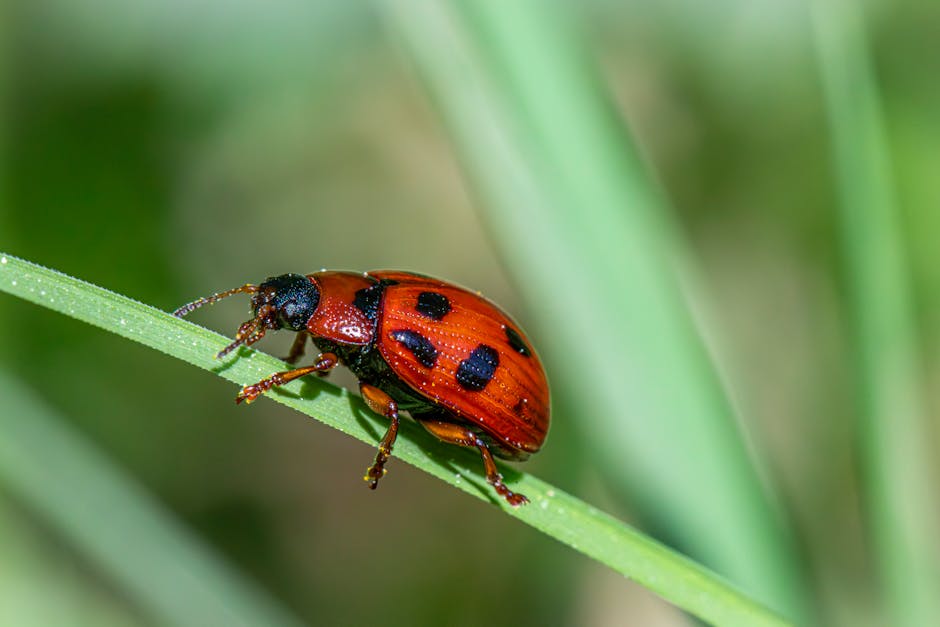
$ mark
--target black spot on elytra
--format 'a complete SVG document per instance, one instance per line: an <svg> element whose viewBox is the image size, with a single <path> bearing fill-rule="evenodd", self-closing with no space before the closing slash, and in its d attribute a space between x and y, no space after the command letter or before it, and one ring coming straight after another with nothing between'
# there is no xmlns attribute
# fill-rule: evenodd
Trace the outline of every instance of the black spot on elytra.
<svg viewBox="0 0 940 627"><path fill-rule="evenodd" d="M515 351L522 355L527 357L531 355L531 350L516 330L509 326L505 326L505 332L510 345Z"/></svg>
<svg viewBox="0 0 940 627"><path fill-rule="evenodd" d="M413 354L418 361L427 368L431 368L435 365L438 353L433 344L425 337L414 331L406 329L390 331L390 336Z"/></svg>
<svg viewBox="0 0 940 627"><path fill-rule="evenodd" d="M448 299L444 295L437 292L426 291L419 294L416 306L416 310L423 315L435 320L440 320L451 311L451 305Z"/></svg>
<svg viewBox="0 0 940 627"><path fill-rule="evenodd" d="M456 379L459 385L465 389L472 391L479 391L485 388L494 375L499 363L499 354L494 348L481 344L464 360L458 366L456 372Z"/></svg>
<svg viewBox="0 0 940 627"><path fill-rule="evenodd" d="M368 287L358 290L355 294L353 305L367 316L371 320L376 320L382 295L387 286L397 284L397 281L387 279L383 279Z"/></svg>

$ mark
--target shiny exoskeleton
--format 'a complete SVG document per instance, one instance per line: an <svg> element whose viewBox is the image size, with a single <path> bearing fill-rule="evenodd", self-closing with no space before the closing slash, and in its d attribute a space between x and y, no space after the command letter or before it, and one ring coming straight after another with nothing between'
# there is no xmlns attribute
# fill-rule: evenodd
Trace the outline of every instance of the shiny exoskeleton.
<svg viewBox="0 0 940 627"><path fill-rule="evenodd" d="M481 451L487 480L506 501L516 507L529 499L508 489L493 460L493 455L518 461L539 450L548 432L550 411L549 388L540 360L522 330L497 306L476 293L444 281L401 271L351 272L323 271L307 275L287 274L270 278L259 285L247 285L184 305L174 313L181 317L201 306L240 292L251 294L252 318L241 325L233 342L217 355L222 357L242 345L253 345L269 330L289 329L298 333L286 362L293 364L302 356L308 336L321 351L312 365L278 373L242 389L235 400L249 402L271 388L312 373L323 375L340 363L346 366L359 378L361 395L371 409L391 420L366 479L372 489L376 488L397 436L400 411L406 411L439 440Z"/></svg>

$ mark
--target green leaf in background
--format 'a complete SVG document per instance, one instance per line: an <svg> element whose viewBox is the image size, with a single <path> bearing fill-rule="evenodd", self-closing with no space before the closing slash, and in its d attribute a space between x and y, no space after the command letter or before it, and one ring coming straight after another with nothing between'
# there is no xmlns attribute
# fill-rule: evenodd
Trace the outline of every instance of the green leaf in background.
<svg viewBox="0 0 940 627"><path fill-rule="evenodd" d="M807 615L794 550L758 478L762 473L749 456L734 415L693 319L683 281L696 282L685 271L687 254L664 200L650 181L575 32L576 12L563 3L511 2L488 0L426 4L405 0L386 1L389 18L413 58L451 134L471 182L482 197L482 208L523 297L548 325L540 331L553 336L564 352L547 355L553 378L569 385L581 411L575 418L589 437L599 467L609 481L624 488L640 511L686 549L779 611L800 620Z"/></svg>
<svg viewBox="0 0 940 627"><path fill-rule="evenodd" d="M718 576L581 501L530 476L514 472L506 473L510 485L533 500L529 506L513 509L500 500L494 500L480 473L477 455L440 443L411 421L403 423L394 455L481 499L490 500L511 515L646 586L678 606L711 623L732 626L777 626L788 624ZM220 363L211 357L230 341L224 337L127 298L11 256L0 254L0 289L159 350L244 385L283 367L283 362L258 352L243 349L240 358ZM132 517L144 509L126 489L119 488L91 465L79 466L73 477L90 476L89 485L101 490L93 496L108 499L78 515L75 509L84 496L85 486L70 483L57 486L42 473L29 449L68 446L68 440L54 430L40 431L40 422L30 425L9 416L0 425L8 435L0 449L0 478L11 482L27 502L33 502L61 525L85 550L99 552L114 560L113 571L125 585L145 595L148 589L140 584L139 565L98 547L112 548L113 531L93 524L99 510L120 509L126 499L131 505L127 515L131 529L150 529L127 546L146 545L146 550L159 553L163 544L180 551L178 535L169 534L149 516ZM375 443L382 431L378 417L362 418L362 403L325 382L315 380L306 382L295 381L270 397L366 442ZM88 465L75 449L60 456L58 447L50 455ZM197 573L209 570L201 558L190 565ZM13 416L36 412L27 405L21 410L15 406ZM147 599L162 608L165 596ZM222 581L208 573L209 581Z"/></svg>
<svg viewBox="0 0 940 627"><path fill-rule="evenodd" d="M159 625L263 625L292 627L302 622L219 557L146 493L50 409L23 383L0 370L0 396L3 406L0 416L0 484L66 540ZM53 300L58 285L49 281L47 296Z"/></svg>
<svg viewBox="0 0 940 627"><path fill-rule="evenodd" d="M931 438L920 385L921 362L905 250L878 90L870 63L861 11L856 3L840 0L817 0L812 3L817 52L831 130L840 204L842 244L849 289L850 321L855 342L856 406L865 472L867 509L890 613L885 624L916 626L940 623L940 525L937 516L940 511L935 483L936 469L927 452Z"/></svg>

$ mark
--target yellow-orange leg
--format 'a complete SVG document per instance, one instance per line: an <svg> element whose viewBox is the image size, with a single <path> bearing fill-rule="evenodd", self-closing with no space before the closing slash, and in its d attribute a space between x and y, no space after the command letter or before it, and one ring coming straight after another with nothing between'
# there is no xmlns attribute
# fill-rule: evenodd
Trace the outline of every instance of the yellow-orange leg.
<svg viewBox="0 0 940 627"><path fill-rule="evenodd" d="M274 387L279 386L311 373L317 373L329 371L339 363L336 355L332 353L321 353L313 365L277 373L254 384L243 387L236 397L236 403L249 403L255 400L258 396Z"/></svg>
<svg viewBox="0 0 940 627"><path fill-rule="evenodd" d="M286 363L293 365L304 355L306 342L309 334L305 331L299 331L296 335L291 347L288 356L283 359ZM327 371L318 371L321 372L329 372Z"/></svg>
<svg viewBox="0 0 940 627"><path fill-rule="evenodd" d="M528 503L529 499L521 494L513 492L503 483L503 479L497 468L491 452L480 437L464 426L454 423L431 420L418 420L420 424L433 435L444 442L466 447L476 447L482 455L487 482L492 485L496 492L508 502L511 506L516 507Z"/></svg>
<svg viewBox="0 0 940 627"><path fill-rule="evenodd" d="M397 436L399 424L398 405L387 393L374 386L360 382L360 390L362 397L371 410L390 419L390 424L380 444L373 464L368 470L364 478L369 484L370 489L376 489L379 480L386 472L384 466L390 455Z"/></svg>

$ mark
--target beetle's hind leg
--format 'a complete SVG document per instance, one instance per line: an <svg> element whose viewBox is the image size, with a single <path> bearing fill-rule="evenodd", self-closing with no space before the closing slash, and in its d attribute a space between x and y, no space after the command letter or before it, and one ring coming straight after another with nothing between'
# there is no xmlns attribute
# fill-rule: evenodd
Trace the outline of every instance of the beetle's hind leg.
<svg viewBox="0 0 940 627"><path fill-rule="evenodd" d="M258 396L271 389L284 384L311 373L326 373L338 364L338 357L332 353L321 353L313 365L280 372L251 385L244 386L236 397L236 403L249 403L255 400Z"/></svg>
<svg viewBox="0 0 940 627"><path fill-rule="evenodd" d="M476 447L482 455L487 482L493 486L494 490L512 506L516 507L528 503L529 499L521 494L512 492L503 482L503 478L497 468L491 452L485 442L474 432L462 424L431 419L425 419L417 418L418 422L433 435L444 442L465 447Z"/></svg>
<svg viewBox="0 0 940 627"><path fill-rule="evenodd" d="M379 446L373 465L368 470L364 479L368 482L371 489L376 489L380 478L386 473L384 466L392 451L393 446L396 439L399 425L398 405L386 392L374 386L360 382L360 391L365 402L375 412L389 418L390 424L382 441Z"/></svg>

